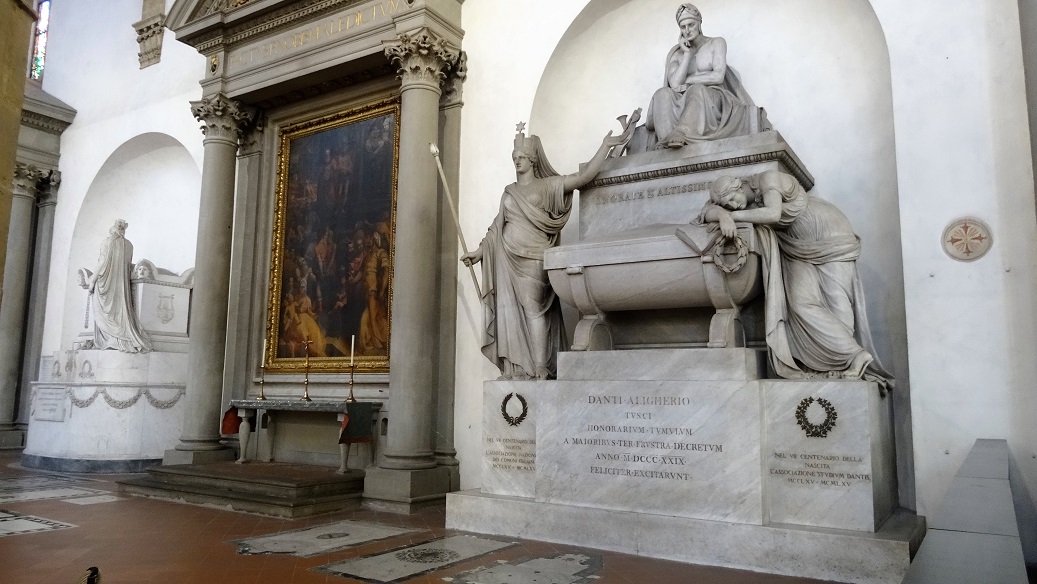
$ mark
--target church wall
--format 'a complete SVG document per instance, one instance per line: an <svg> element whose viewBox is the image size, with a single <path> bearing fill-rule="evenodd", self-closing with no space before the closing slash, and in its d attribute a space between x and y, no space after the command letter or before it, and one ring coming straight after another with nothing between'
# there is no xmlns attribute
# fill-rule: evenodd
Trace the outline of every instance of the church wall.
<svg viewBox="0 0 1037 584"><path fill-rule="evenodd" d="M854 113L847 123L855 131L860 119L893 120L892 128L866 130L861 155L880 164L881 179L859 174L856 159L848 163L848 174L839 174L825 152L852 138L845 127L834 127L827 142L799 138L792 143L815 173L845 181L838 192L824 184L825 195L856 192L854 185L867 183L883 199L883 211L840 199L850 217L869 212L874 222L859 225L866 245L895 265L896 238L902 248L905 317L898 316L896 298L868 297L873 321L886 324L886 352L899 345L897 320L906 322L918 513L931 513L976 438L1008 438L1032 493L1036 484L1033 367L1030 349L1037 335L1030 305L1035 275L1035 232L1033 192L1020 45L1018 10L1013 0L966 0L951 10L936 0L924 0L907 6L894 0L871 1L888 48L891 104ZM461 222L473 248L496 212L502 187L515 179L509 159L515 122L538 116L534 88L541 82L550 53L579 11L573 7L531 1L519 10L468 2L464 7L465 44L470 64L462 129ZM483 315L467 276L460 285L457 352L456 442L462 464L462 488L479 486L481 383L498 373L479 353L478 332ZM571 83L598 86L599 98L586 115L595 127L575 129L549 117L531 131L571 139L572 155L558 139L544 138L551 161L565 173L591 153L615 116L643 103L624 88L635 83L612 66L615 76L605 80L588 75ZM809 115L781 109L776 104L793 104L797 94L824 90L825 75L799 72L783 89L773 80L765 85L749 76L755 54L765 66L775 49L761 40L755 45L732 45L731 61L760 105L767 107L778 130L796 137L797 127L816 122ZM995 245L987 256L973 263L957 263L942 252L941 234L952 219L971 214L991 224ZM619 63L645 62L654 89L662 57L640 46L671 46L677 34L670 16L662 40L638 36L638 54L618 58ZM748 32L739 26L727 30L702 1L705 33L734 37ZM877 266L863 277L881 283L892 278ZM767 2L743 2L730 10L765 9ZM753 91L772 86L774 106ZM824 67L840 70L860 63L833 60ZM899 227L879 220L897 216L889 202L898 201ZM772 27L792 25L778 12ZM626 3L607 0L601 13ZM887 173L895 167L895 184ZM614 52L599 59L617 59Z"/></svg>
<svg viewBox="0 0 1037 584"><path fill-rule="evenodd" d="M140 205L130 221L128 237L135 245L135 255L151 258L161 267L182 271L193 265L202 146L198 122L192 116L187 101L201 97L198 80L203 68L203 58L189 47L175 41L171 32L165 31L161 63L139 70L137 36L131 24L140 19L140 0L112 0L101 10L89 3L69 2L54 4L44 90L79 110L75 121L62 136L61 184L56 211L43 346L44 355L63 347L70 340L62 334L67 322L81 317L82 304L66 305L66 291L77 283L68 276L76 273L69 256L74 246L85 246L88 268L96 262L96 250L112 221L106 217L96 229L104 234L100 238L81 242L72 239L87 195L103 166L122 145L143 134L156 133L169 137L192 163L194 168L174 164L175 171L147 168L166 163L160 151L139 161L146 164L108 185L132 191L107 199L109 192L97 200L102 203L123 197ZM117 208L104 210L105 215L119 216L127 211ZM148 242L150 232L156 234L156 243ZM177 265L162 265L165 257ZM161 176L161 185L152 181ZM154 197L155 206L146 202ZM143 150L131 154L143 156Z"/></svg>
<svg viewBox="0 0 1037 584"><path fill-rule="evenodd" d="M1034 389L1037 367L1030 353L1037 336L1031 300L1037 277L1037 230L1017 0L960 0L951 10L940 0L871 0L888 51L888 81L878 68L861 69L861 76L877 75L875 85L847 86L832 96L853 100L857 90L889 101L852 101L854 116L816 119L796 106L801 94L820 100L828 93L825 73L864 66L855 59L830 58L812 72L800 61L781 63L769 42L785 27L829 41L824 25L803 30L796 10L775 11L766 0L722 3L702 1L705 33L728 37L731 56L748 89L816 175L822 195L837 198L850 217L895 217L899 208L899 226L874 219L859 224L866 251L894 263L899 252L903 267L903 310L897 305L894 264L874 264L862 274L874 291L892 281L893 297L869 294L872 321L899 374L909 367L918 512L930 514L976 438L1007 438L1030 493L1037 493L1037 393ZM521 3L465 2L462 12L469 72L464 91L460 200L462 229L474 249L496 212L503 187L515 179L510 160L515 122L532 121L556 167L570 172L591 153L615 116L643 106L660 79L662 58L677 36L672 17L677 1L658 16L662 34L635 38L636 48L594 56L606 66L572 81L574 95L592 87L599 95L575 121L551 117L571 104L538 102L537 95L557 46L588 2L525 1ZM199 97L203 58L166 32L161 63L139 71L133 22L139 19L139 1L111 0L103 11L74 1L55 6L45 90L80 111L62 139L62 183L57 211L43 352L59 349L64 325L79 308L66 305L75 225L102 166L122 145L145 133L163 134L181 145L198 170L201 166L201 135L186 103ZM459 270L455 435L464 489L480 486L482 383L498 373L478 351L482 312L466 270ZM159 251L144 250L140 236L153 224L132 220L128 236L148 258L172 250L192 257L196 232L187 214L197 214L197 178L185 169L162 198L186 201L176 220L187 227ZM939 239L948 222L969 214L989 223L996 239L991 253L974 263L959 263L944 255ZM598 0L590 25L628 4L622 0ZM850 52L879 65L874 35ZM839 167L840 144L863 139L847 168ZM767 9L770 30L732 17ZM880 199L880 209L852 197L864 187ZM820 143L814 124L833 126L830 139ZM860 11L862 3L840 0L837 4ZM794 46L809 52L809 39L796 39ZM99 240L81 244L94 256ZM897 325L906 327L906 352ZM168 219L156 214L154 226Z"/></svg>

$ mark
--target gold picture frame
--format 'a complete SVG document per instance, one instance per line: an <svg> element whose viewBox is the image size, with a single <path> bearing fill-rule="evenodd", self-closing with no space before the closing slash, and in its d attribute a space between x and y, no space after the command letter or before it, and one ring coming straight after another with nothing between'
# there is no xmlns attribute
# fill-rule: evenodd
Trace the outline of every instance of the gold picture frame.
<svg viewBox="0 0 1037 584"><path fill-rule="evenodd" d="M389 360L400 120L400 100L391 99L285 126L279 130L272 246L264 363L269 372L300 372L305 368L317 372L349 372L353 348L356 372L388 372Z"/></svg>

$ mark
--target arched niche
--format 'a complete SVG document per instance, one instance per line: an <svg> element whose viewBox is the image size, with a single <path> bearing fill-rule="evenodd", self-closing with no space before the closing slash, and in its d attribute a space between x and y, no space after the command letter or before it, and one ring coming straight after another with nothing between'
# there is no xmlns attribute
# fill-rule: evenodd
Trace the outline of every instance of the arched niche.
<svg viewBox="0 0 1037 584"><path fill-rule="evenodd" d="M868 0L788 0L784 2L703 0L694 3L703 12L703 34L727 39L729 60L757 105L766 108L771 123L787 140L817 180L812 194L834 202L848 215L864 245L858 265L864 285L870 324L880 361L898 377L894 401L901 506L914 507L914 476L912 460L908 360L898 187L889 53L881 25ZM591 0L562 37L539 80L528 129L542 138L548 157L559 172L572 172L591 156L607 131L620 129L614 117L648 105L655 90L662 86L665 56L679 38L674 14L680 3L673 0ZM577 238L576 211L563 233L563 244Z"/></svg>
<svg viewBox="0 0 1037 584"><path fill-rule="evenodd" d="M95 270L99 247L117 217L129 222L127 237L134 245L134 262L146 258L159 267L180 273L194 266L200 190L200 171L188 150L176 138L160 133L145 133L132 138L116 148L103 164L91 182L77 217L70 246L62 339L62 349L67 348L75 336L83 328L86 293L78 284L77 269L84 267Z"/></svg>

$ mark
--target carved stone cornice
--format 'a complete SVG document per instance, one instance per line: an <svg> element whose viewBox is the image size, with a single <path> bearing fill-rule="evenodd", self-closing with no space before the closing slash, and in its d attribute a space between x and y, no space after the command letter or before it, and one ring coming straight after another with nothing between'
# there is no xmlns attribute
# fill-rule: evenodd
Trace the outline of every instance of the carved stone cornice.
<svg viewBox="0 0 1037 584"><path fill-rule="evenodd" d="M220 22L213 28L179 39L204 53L221 45L230 46L279 29L288 27L299 21L340 10L363 2L366 0L299 0L283 8L277 9L250 17L247 22L238 24L227 24ZM216 0L187 20L187 24L215 14L227 14L245 5L247 1L235 5L234 0Z"/></svg>
<svg viewBox="0 0 1037 584"><path fill-rule="evenodd" d="M221 93L198 100L190 102L194 117L203 124L201 128L206 140L222 140L237 144L251 125L255 116L255 110L228 98Z"/></svg>
<svg viewBox="0 0 1037 584"><path fill-rule="evenodd" d="M13 179L13 195L16 197L21 197L33 200L35 199L40 180L44 177L44 172L33 165L17 162L15 168Z"/></svg>
<svg viewBox="0 0 1037 584"><path fill-rule="evenodd" d="M441 107L446 108L462 105L462 101L463 85L467 77L467 53L462 50L457 60L451 68L443 88L443 94L441 98Z"/></svg>
<svg viewBox="0 0 1037 584"><path fill-rule="evenodd" d="M137 33L137 39L140 49L138 56L141 69L160 62L165 17L162 13L139 21L132 25Z"/></svg>
<svg viewBox="0 0 1037 584"><path fill-rule="evenodd" d="M69 127L70 123L54 118L34 112L23 109L21 113L21 125L55 135L60 135L63 131Z"/></svg>
<svg viewBox="0 0 1037 584"><path fill-rule="evenodd" d="M390 61L398 66L398 73L404 89L410 86L424 86L438 91L447 79L447 74L460 59L460 51L450 43L430 29L424 27L412 33L401 33L396 42L385 44L385 55Z"/></svg>

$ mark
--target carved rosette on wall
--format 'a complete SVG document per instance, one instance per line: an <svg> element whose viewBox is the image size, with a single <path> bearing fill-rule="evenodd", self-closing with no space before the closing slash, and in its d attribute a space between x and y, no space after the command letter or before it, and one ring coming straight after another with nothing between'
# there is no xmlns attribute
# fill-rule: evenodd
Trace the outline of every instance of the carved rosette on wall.
<svg viewBox="0 0 1037 584"><path fill-rule="evenodd" d="M990 228L983 222L975 218L969 217L954 221L943 231L942 244L946 254L956 260L966 262L977 260L985 255L990 249L992 245L992 234Z"/></svg>
<svg viewBox="0 0 1037 584"><path fill-rule="evenodd" d="M458 64L462 53L450 43L428 28L422 28L412 33L399 34L399 40L385 46L385 55L391 62L399 67L398 74L403 86L424 85L439 92L447 81L449 72Z"/></svg>
<svg viewBox="0 0 1037 584"><path fill-rule="evenodd" d="M203 124L201 128L206 140L219 140L232 142L236 145L244 138L246 131L251 127L256 114L255 110L244 105L221 94L216 94L197 101L190 102L194 117Z"/></svg>

